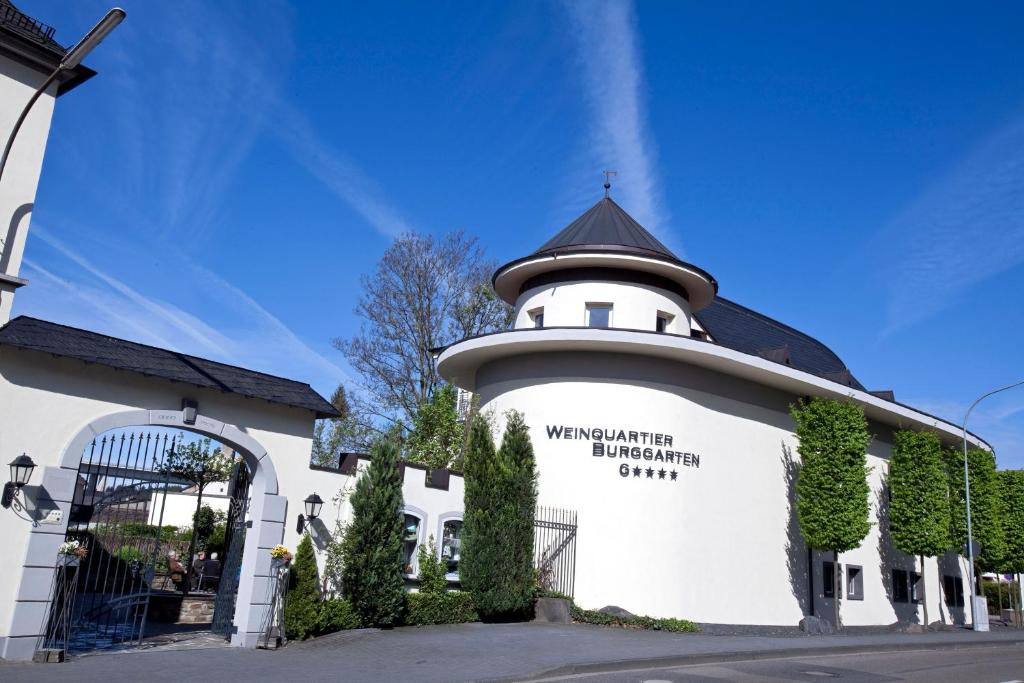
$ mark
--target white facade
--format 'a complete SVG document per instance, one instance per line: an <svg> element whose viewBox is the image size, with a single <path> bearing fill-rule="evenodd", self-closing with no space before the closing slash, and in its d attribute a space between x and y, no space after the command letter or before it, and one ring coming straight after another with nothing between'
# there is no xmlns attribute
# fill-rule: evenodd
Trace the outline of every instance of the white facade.
<svg viewBox="0 0 1024 683"><path fill-rule="evenodd" d="M114 429L155 425L194 432L218 440L241 454L253 475L250 490L249 517L253 524L246 536L235 618L237 631L232 644L255 647L270 594L270 548L282 542L289 517L302 509L302 499L309 493L307 473L315 414L309 410L172 382L51 355L0 346L0 453L29 453L37 465L30 484L22 489L17 506L0 511L0 546L16 564L0 575L0 659L31 659L48 607L50 583L59 545L64 539L83 449L96 437ZM185 424L180 406L183 396L198 401L199 409L195 424Z"/></svg>
<svg viewBox="0 0 1024 683"><path fill-rule="evenodd" d="M946 444L958 443L959 430L946 422L859 389L853 380L841 383L846 368L820 343L762 316L758 323L769 329L758 355L740 343L721 344L696 316L716 302L717 283L706 273L677 259L607 197L534 254L498 269L494 283L499 296L516 307L514 330L460 341L440 353L437 367L444 378L479 396L481 412L491 411L501 427L509 410L523 412L531 433L539 474L539 504L578 511L575 599L586 608L616 605L634 613L712 623L795 625L812 610L808 582L808 556L794 511L797 441L788 408L804 395L849 400L863 407L874 436L868 453L873 527L858 549L839 555L843 599L824 595L822 570L833 554L813 552L814 613L852 626L924 621L924 605L905 600L892 582L922 573L929 621L969 623L971 613L956 604L955 587L967 575L964 561L953 554L924 564L893 549L885 536L883 485L895 429L935 431ZM775 348L777 334L788 335L834 366L817 373L791 366L787 348ZM611 305L611 315L593 323L588 309ZM942 584L951 587L952 606L947 606Z"/></svg>
<svg viewBox="0 0 1024 683"><path fill-rule="evenodd" d="M0 186L0 325L9 319L15 290L25 283L19 274L44 156L58 86L55 82L37 101L25 121L11 152ZM46 74L0 54L0 150L24 106L46 78Z"/></svg>

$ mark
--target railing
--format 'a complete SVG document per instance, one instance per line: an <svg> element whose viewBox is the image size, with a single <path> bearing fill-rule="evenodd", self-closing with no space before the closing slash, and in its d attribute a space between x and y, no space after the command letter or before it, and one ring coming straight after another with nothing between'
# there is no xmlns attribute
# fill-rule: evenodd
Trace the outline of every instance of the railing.
<svg viewBox="0 0 1024 683"><path fill-rule="evenodd" d="M538 506L534 523L534 565L537 570L540 584L544 590L556 592L574 597L576 554L577 516L576 511Z"/></svg>
<svg viewBox="0 0 1024 683"><path fill-rule="evenodd" d="M12 5L0 0L0 24L15 29L40 43L45 43L53 40L55 29L26 15Z"/></svg>

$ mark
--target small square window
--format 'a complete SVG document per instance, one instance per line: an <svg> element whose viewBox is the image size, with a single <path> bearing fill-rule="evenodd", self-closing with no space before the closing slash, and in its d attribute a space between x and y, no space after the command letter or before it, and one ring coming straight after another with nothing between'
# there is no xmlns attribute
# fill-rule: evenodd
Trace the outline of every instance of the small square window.
<svg viewBox="0 0 1024 683"><path fill-rule="evenodd" d="M658 312L656 318L656 331L659 333L665 333L669 331L669 328L674 318L671 314L660 312Z"/></svg>
<svg viewBox="0 0 1024 683"><path fill-rule="evenodd" d="M894 602L905 603L909 600L909 590L908 572L901 569L892 569L892 598Z"/></svg>
<svg viewBox="0 0 1024 683"><path fill-rule="evenodd" d="M823 598L835 598L835 564L831 561L823 561L822 566Z"/></svg>
<svg viewBox="0 0 1024 683"><path fill-rule="evenodd" d="M533 310L529 311L528 315L529 315L532 322L534 328L544 328L544 308L538 308Z"/></svg>
<svg viewBox="0 0 1024 683"><path fill-rule="evenodd" d="M846 577L847 581L847 586L846 595L849 600L864 600L863 585L863 576L862 567L853 565L847 565Z"/></svg>
<svg viewBox="0 0 1024 683"><path fill-rule="evenodd" d="M586 305L586 326L593 328L609 328L612 324L612 305L601 303L591 303Z"/></svg>

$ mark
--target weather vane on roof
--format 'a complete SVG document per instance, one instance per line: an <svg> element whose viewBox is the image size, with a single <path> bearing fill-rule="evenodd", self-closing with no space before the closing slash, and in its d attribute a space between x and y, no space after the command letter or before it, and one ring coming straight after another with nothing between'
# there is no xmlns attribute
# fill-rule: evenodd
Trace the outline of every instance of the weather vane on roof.
<svg viewBox="0 0 1024 683"><path fill-rule="evenodd" d="M604 186L605 192L605 198L609 198L609 193L611 186L610 180L612 176L617 176L617 172L610 170L606 170L602 172L605 176L605 182Z"/></svg>

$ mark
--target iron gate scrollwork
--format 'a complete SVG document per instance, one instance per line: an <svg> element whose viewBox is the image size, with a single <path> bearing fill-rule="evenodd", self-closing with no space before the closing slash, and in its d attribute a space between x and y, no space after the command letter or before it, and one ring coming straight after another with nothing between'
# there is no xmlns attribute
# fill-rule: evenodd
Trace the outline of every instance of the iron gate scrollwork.
<svg viewBox="0 0 1024 683"><path fill-rule="evenodd" d="M192 484L168 473L163 466L168 456L178 445L179 437L157 433L122 433L105 436L92 442L82 456L65 540L77 541L88 550L77 569L74 604L61 606L69 611L72 625L66 645L69 650L88 650L139 642L144 634L149 604L161 557L163 512L166 492L180 492Z"/></svg>
<svg viewBox="0 0 1024 683"><path fill-rule="evenodd" d="M229 636L236 630L233 624L238 586L240 577L244 544L247 527L248 496L250 480L249 472L241 457L237 455L228 490L230 500L226 523L225 540L226 553L215 603L212 627L213 632Z"/></svg>
<svg viewBox="0 0 1024 683"><path fill-rule="evenodd" d="M538 507L534 524L534 565L537 570L540 584L544 590L555 592L574 597L574 590L576 559L577 514L575 511L548 507Z"/></svg>

